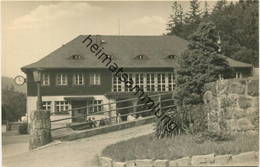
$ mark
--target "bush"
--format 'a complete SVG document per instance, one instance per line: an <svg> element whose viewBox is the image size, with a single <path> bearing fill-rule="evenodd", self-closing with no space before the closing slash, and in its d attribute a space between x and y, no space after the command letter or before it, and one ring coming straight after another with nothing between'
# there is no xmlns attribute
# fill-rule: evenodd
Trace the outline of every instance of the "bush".
<svg viewBox="0 0 260 167"><path fill-rule="evenodd" d="M28 123L23 123L19 125L18 130L19 134L28 134Z"/></svg>
<svg viewBox="0 0 260 167"><path fill-rule="evenodd" d="M66 115L70 113L67 111L61 111L59 112L55 112L56 115Z"/></svg>
<svg viewBox="0 0 260 167"><path fill-rule="evenodd" d="M216 132L206 131L202 133L201 133L196 137L195 141L198 143L203 143L205 141L209 141L207 140L214 141L225 141L234 140L234 136L232 135L231 134L231 133L224 131Z"/></svg>

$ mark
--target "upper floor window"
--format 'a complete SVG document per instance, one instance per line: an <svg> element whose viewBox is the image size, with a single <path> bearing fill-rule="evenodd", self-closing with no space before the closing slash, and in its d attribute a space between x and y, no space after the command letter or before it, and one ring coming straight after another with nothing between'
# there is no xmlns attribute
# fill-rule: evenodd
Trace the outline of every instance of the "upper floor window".
<svg viewBox="0 0 260 167"><path fill-rule="evenodd" d="M170 59L174 59L175 57L175 55L168 55L169 60Z"/></svg>
<svg viewBox="0 0 260 167"><path fill-rule="evenodd" d="M47 86L50 85L50 75L47 73L42 73L42 84L43 86Z"/></svg>
<svg viewBox="0 0 260 167"><path fill-rule="evenodd" d="M82 58L81 57L80 55L72 55L72 57L70 57L74 60L78 60Z"/></svg>
<svg viewBox="0 0 260 167"><path fill-rule="evenodd" d="M90 85L100 85L101 83L101 78L100 74L94 73L92 74L90 74Z"/></svg>
<svg viewBox="0 0 260 167"><path fill-rule="evenodd" d="M73 76L73 81L74 85L84 85L84 75L81 73L75 73Z"/></svg>
<svg viewBox="0 0 260 167"><path fill-rule="evenodd" d="M151 73L147 73L146 75L147 87L147 91L155 91L155 74Z"/></svg>
<svg viewBox="0 0 260 167"><path fill-rule="evenodd" d="M67 74L63 73L58 73L56 79L56 84L59 85L67 85L68 83L68 79Z"/></svg>
<svg viewBox="0 0 260 167"><path fill-rule="evenodd" d="M118 76L114 75L113 78L113 91L116 92L120 92L124 90L122 89L124 85L124 84L119 78L121 77L120 73Z"/></svg>

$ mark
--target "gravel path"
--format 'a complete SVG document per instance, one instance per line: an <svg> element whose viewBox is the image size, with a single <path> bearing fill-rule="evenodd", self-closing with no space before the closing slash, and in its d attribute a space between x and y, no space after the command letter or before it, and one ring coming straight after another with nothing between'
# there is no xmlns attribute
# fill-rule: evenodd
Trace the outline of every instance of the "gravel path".
<svg viewBox="0 0 260 167"><path fill-rule="evenodd" d="M3 145L3 163L4 167L96 167L96 156L99 155L104 148L109 145L120 141L139 136L148 134L153 132L152 124L151 124L141 126L123 130L101 135L95 136L89 138L81 139L69 142L63 142L59 144L47 147L43 149L25 152L21 151L17 154L10 154L14 149L19 150L23 149L26 143Z"/></svg>

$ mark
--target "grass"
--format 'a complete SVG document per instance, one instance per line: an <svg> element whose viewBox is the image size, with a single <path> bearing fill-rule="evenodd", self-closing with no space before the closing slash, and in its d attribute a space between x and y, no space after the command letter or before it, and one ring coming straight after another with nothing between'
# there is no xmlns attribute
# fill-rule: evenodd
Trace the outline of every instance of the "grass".
<svg viewBox="0 0 260 167"><path fill-rule="evenodd" d="M201 155L215 153L215 155L232 154L238 154L242 152L253 151L258 151L258 135L240 135L235 137L231 140L225 141L218 141L206 140L202 142L197 142L197 136L186 135L178 136L172 137L174 138L156 139L152 134L150 135L143 136L114 144L107 147L103 150L102 155L109 157L117 161L125 161L137 159L167 159L172 160L180 158L187 156L197 155Z"/></svg>

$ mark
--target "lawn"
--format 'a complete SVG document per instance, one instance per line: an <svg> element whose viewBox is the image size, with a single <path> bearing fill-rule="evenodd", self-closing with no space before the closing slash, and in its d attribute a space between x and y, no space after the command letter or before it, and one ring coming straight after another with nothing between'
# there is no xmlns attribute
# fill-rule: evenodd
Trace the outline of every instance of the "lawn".
<svg viewBox="0 0 260 167"><path fill-rule="evenodd" d="M109 146L104 149L102 153L103 156L110 157L115 160L121 162L130 160L139 159L167 159L172 160L187 156L196 155L201 155L215 153L215 155L232 154L237 154L242 152L253 151L258 151L258 135L239 135L235 137L231 140L223 141L218 141L206 140L198 142L198 136L185 135L172 137L174 138L156 139L152 134L150 135L143 136L125 141L120 142Z"/></svg>

